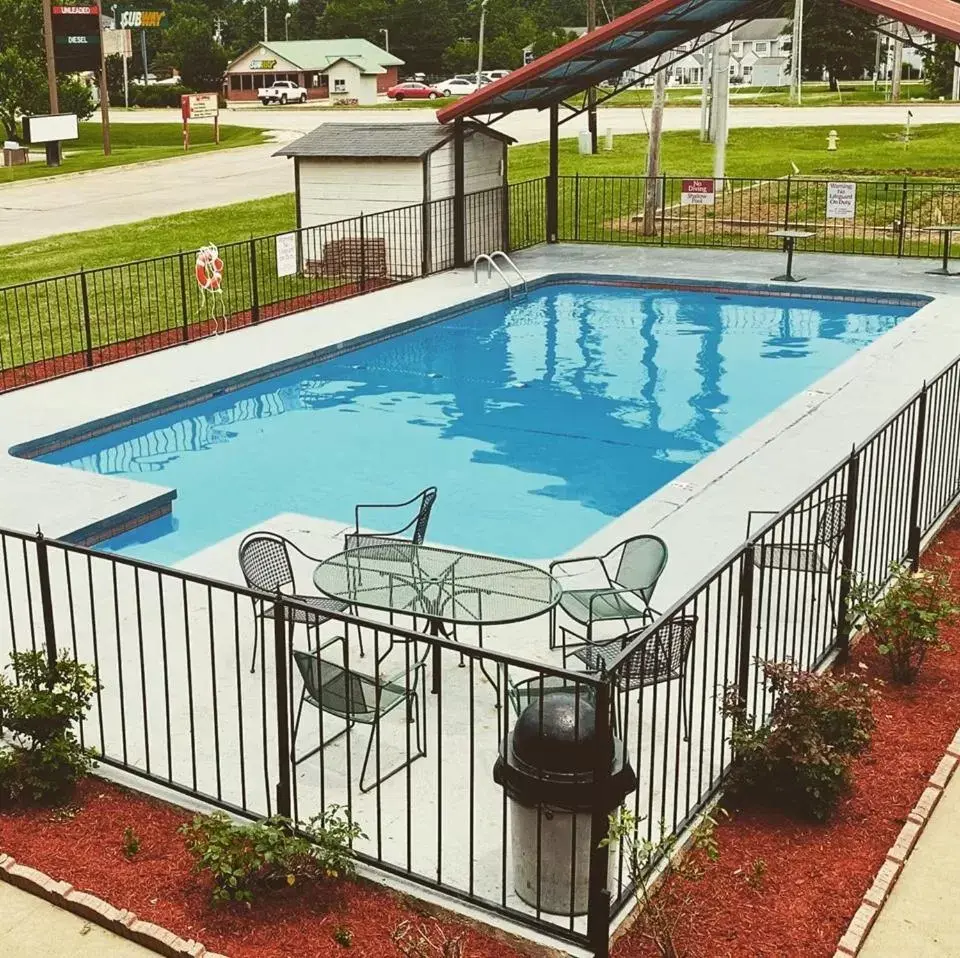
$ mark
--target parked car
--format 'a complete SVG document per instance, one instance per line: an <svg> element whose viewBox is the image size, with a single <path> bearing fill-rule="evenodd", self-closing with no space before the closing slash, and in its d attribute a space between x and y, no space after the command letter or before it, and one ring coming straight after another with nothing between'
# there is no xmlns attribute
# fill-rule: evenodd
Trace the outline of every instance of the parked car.
<svg viewBox="0 0 960 958"><path fill-rule="evenodd" d="M284 105L289 102L306 102L308 94L306 89L289 80L278 80L271 86L259 88L257 92L258 99L264 106L274 101Z"/></svg>
<svg viewBox="0 0 960 958"><path fill-rule="evenodd" d="M511 70L497 69L498 70L483 71L482 77L491 82L501 79L511 73Z"/></svg>
<svg viewBox="0 0 960 958"><path fill-rule="evenodd" d="M439 90L422 82L406 81L391 87L387 92L388 97L399 102L405 99L436 99L444 94Z"/></svg>
<svg viewBox="0 0 960 958"><path fill-rule="evenodd" d="M436 89L440 90L443 96L447 97L454 96L461 96L473 93L478 89L476 80L457 76L435 84Z"/></svg>

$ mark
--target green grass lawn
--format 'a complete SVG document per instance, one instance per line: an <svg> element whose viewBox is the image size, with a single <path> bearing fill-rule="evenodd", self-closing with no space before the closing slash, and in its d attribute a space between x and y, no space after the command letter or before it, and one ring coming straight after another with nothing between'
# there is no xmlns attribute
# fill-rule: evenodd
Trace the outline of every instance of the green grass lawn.
<svg viewBox="0 0 960 958"><path fill-rule="evenodd" d="M839 127L839 149L835 152L826 151L828 127L731 130L727 150L727 174L732 177L779 177L792 173L791 160L804 176L838 173L861 176L934 176L960 179L960 126L945 124L913 127L909 144L902 142L902 128L890 125ZM575 138L560 140L560 174L641 176L645 173L647 141L646 135L622 135L615 137L614 150L590 156L580 156ZM661 169L669 175L712 175L714 145L700 142L697 131L667 133L663 136ZM516 181L545 175L548 168L548 147L546 142L512 147L509 154L510 179Z"/></svg>
<svg viewBox="0 0 960 958"><path fill-rule="evenodd" d="M872 104L879 105L888 105L887 92L882 85L875 90L871 82L859 83L841 83L839 91L831 91L827 83L804 83L801 105L805 107ZM731 86L730 91L732 105L769 106L781 106L790 105L790 94L787 88ZM634 88L614 95L600 107L650 107L652 103L652 88ZM667 89L667 105L697 107L700 103L700 89L693 87ZM940 102L932 96L924 83L904 83L901 87L901 102L910 101L914 103Z"/></svg>
<svg viewBox="0 0 960 958"><path fill-rule="evenodd" d="M223 244L294 228L296 220L294 197L292 193L268 198L145 220L141 222L81 232L67 233L44 239L3 247L0 259L0 287L38 278L74 272L82 266L88 269L159 256L183 250L194 250L209 242Z"/></svg>
<svg viewBox="0 0 960 958"><path fill-rule="evenodd" d="M101 126L97 121L80 123L79 140L63 142L64 155L61 167L46 167L44 149L32 149L29 163L23 166L11 167L0 167L0 183L136 163L183 155L182 126L171 123L111 123L111 156L105 157L102 151ZM212 121L200 121L190 124L190 153L255 145L266 142L264 130L224 125L220 128L221 141L219 146L213 142Z"/></svg>

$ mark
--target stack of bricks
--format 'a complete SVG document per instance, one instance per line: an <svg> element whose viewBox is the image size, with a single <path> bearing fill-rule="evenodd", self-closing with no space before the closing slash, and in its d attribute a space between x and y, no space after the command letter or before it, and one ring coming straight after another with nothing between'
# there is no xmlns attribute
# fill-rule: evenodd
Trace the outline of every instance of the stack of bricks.
<svg viewBox="0 0 960 958"><path fill-rule="evenodd" d="M865 894L859 907L838 945L834 958L851 958L858 954L879 912L892 890L901 872L903 867L960 761L960 731L958 731L928 783L922 795L910 813L894 844L890 849L871 886Z"/></svg>

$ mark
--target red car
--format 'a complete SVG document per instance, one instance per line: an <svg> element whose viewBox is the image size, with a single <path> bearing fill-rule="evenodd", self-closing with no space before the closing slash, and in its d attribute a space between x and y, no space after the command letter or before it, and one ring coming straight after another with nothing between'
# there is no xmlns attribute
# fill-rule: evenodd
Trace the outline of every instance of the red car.
<svg viewBox="0 0 960 958"><path fill-rule="evenodd" d="M437 99L443 95L441 91L424 83L411 81L401 83L390 88L387 92L388 97L397 101L401 101L406 98L413 99Z"/></svg>

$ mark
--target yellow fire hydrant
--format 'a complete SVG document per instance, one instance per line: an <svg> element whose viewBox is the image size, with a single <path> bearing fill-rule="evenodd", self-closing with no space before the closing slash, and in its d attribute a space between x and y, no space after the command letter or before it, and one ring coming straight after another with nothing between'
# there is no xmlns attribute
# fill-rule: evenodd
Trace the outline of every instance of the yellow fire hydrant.
<svg viewBox="0 0 960 958"><path fill-rule="evenodd" d="M838 135L836 130L831 130L828 134L827 151L837 151Z"/></svg>

